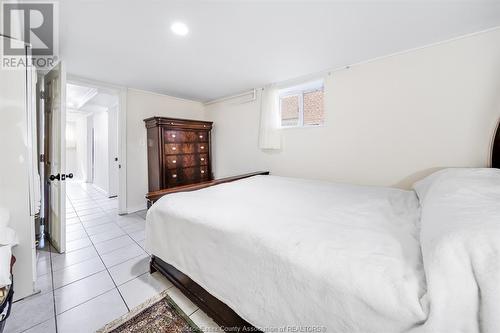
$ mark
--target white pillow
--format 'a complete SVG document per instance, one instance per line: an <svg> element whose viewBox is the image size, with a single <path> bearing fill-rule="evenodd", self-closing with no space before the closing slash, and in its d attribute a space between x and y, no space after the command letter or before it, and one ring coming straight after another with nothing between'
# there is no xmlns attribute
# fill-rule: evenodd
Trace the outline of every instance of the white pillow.
<svg viewBox="0 0 500 333"><path fill-rule="evenodd" d="M444 180L452 179L456 178L457 179L461 177L468 177L472 175L480 173L485 174L500 173L500 169L486 168L446 168L433 173L419 181L415 182L412 187L416 193L419 199L421 205L423 204L427 195L434 185Z"/></svg>
<svg viewBox="0 0 500 333"><path fill-rule="evenodd" d="M500 324L500 283L500 169L488 168L457 168L441 170L413 185L421 202L420 241L427 284L427 294L422 299L430 308L424 331L429 332L439 332L445 326L449 332L499 332Z"/></svg>

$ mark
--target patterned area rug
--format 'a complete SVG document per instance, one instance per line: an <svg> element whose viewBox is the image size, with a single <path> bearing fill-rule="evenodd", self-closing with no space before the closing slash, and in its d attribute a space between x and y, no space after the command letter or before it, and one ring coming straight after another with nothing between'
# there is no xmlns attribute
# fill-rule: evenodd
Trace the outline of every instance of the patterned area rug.
<svg viewBox="0 0 500 333"><path fill-rule="evenodd" d="M154 332L177 333L203 333L164 291L162 293L139 306L127 314L108 324L95 333L150 333Z"/></svg>

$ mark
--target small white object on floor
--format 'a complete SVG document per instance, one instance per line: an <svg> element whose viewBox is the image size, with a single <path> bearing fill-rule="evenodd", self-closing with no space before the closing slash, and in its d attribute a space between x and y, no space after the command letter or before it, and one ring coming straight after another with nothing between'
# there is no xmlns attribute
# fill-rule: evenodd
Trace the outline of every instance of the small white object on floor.
<svg viewBox="0 0 500 333"><path fill-rule="evenodd" d="M11 276L10 272L12 252L12 247L18 244L18 238L15 231L7 226L10 218L10 214L8 210L4 208L0 208L0 289L11 284Z"/></svg>

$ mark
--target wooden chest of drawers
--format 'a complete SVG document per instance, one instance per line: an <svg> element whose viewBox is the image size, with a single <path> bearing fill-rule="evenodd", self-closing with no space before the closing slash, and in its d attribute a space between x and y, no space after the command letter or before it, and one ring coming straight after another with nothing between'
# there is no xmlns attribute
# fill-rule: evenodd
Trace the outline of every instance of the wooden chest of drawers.
<svg viewBox="0 0 500 333"><path fill-rule="evenodd" d="M210 139L212 126L212 122L193 120L158 117L153 117L144 120L147 129L148 175L149 192L151 192L182 185L192 184L213 179L211 167L211 144Z"/></svg>

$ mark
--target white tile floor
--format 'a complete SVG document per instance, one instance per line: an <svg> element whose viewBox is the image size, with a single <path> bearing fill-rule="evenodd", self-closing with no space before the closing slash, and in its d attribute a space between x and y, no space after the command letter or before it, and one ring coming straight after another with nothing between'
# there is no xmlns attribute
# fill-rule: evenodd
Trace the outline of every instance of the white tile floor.
<svg viewBox="0 0 500 333"><path fill-rule="evenodd" d="M7 322L5 333L30 332L35 333L59 333L93 332L113 320L166 289L170 296L201 329L211 331L217 326L203 311L199 309L165 278L158 273L149 274L149 256L144 249L145 227L145 211L123 216L117 215L117 200L108 198L90 184L67 182L67 251L64 255L57 253L49 246L37 252L37 287L40 293L14 303L11 315Z"/></svg>

